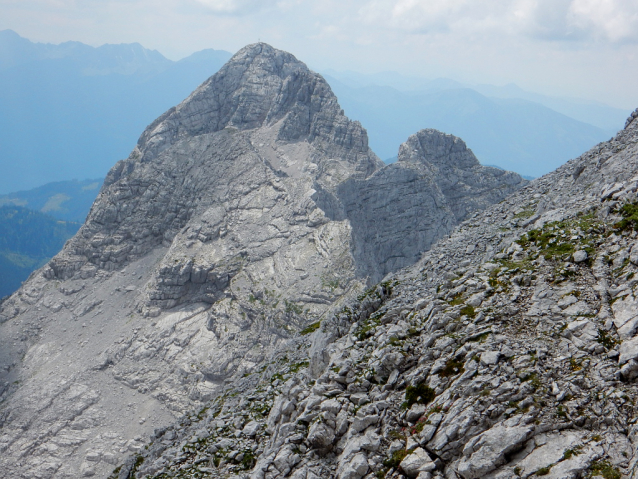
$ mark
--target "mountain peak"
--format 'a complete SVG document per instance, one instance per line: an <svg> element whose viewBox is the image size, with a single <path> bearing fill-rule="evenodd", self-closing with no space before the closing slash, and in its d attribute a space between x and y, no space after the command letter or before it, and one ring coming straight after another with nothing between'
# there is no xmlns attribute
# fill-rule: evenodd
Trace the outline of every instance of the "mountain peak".
<svg viewBox="0 0 638 479"><path fill-rule="evenodd" d="M242 131L269 125L277 130L277 140L296 141L303 139L326 148L335 145L350 149L355 156L344 158L357 163L357 155L369 156L367 132L357 123L346 118L335 96L326 81L289 53L276 49L265 43L255 43L242 48L217 72L192 93L184 102L168 111L149 126L140 138L135 156L141 155L143 161L149 161L181 138L216 132L226 128ZM364 167L366 174L381 166L379 162Z"/></svg>
<svg viewBox="0 0 638 479"><path fill-rule="evenodd" d="M398 161L416 162L426 162L439 167L454 166L461 168L471 168L481 165L473 153L467 146L463 140L453 135L444 133L434 129L423 129L409 137L407 141L401 146L398 158Z"/></svg>
<svg viewBox="0 0 638 479"><path fill-rule="evenodd" d="M15 39L22 38L18 33L13 30L9 29L3 29L5 30L0 30L0 39Z"/></svg>
<svg viewBox="0 0 638 479"><path fill-rule="evenodd" d="M246 45L235 54L232 58L239 58L247 56L252 57L264 56L267 57L280 57L285 58L289 61L303 65L303 62L299 61L290 53L276 48L265 42L258 42Z"/></svg>

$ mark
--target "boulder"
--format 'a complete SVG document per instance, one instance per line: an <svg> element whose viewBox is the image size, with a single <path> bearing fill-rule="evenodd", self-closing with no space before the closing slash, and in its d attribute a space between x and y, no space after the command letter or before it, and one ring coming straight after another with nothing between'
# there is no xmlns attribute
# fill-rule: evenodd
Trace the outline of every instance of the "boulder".
<svg viewBox="0 0 638 479"><path fill-rule="evenodd" d="M433 471L436 467L436 465L425 450L419 447L405 457L400 464L400 467L408 477L415 478L422 472L428 472Z"/></svg>
<svg viewBox="0 0 638 479"><path fill-rule="evenodd" d="M502 425L497 425L469 441L465 446L463 450L463 457L458 466L458 473L465 479L477 479L492 471L505 462L505 455L515 450L533 434L533 426L523 426L509 427Z"/></svg>

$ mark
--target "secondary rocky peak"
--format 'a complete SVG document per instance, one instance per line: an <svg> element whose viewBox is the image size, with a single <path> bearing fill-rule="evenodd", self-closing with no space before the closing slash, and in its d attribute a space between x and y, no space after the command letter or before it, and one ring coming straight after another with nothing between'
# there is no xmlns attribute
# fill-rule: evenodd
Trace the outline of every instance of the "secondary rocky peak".
<svg viewBox="0 0 638 479"><path fill-rule="evenodd" d="M386 274L412 264L435 242L446 235L472 212L479 211L501 200L528 182L515 173L482 166L460 138L432 129L425 129L411 136L399 149L398 161L376 172L368 178L348 180L339 186L338 192L352 226L355 243L354 252L360 274L369 277L372 282L380 281Z"/></svg>
<svg viewBox="0 0 638 479"><path fill-rule="evenodd" d="M498 202L509 194L528 183L521 176L513 172L483 166L461 138L432 129L424 129L411 136L399 149L398 164L415 165L425 174L429 174L447 200L448 205L458 222L465 220L470 213L482 210L494 203Z"/></svg>
<svg viewBox="0 0 638 479"><path fill-rule="evenodd" d="M456 136L444 133L434 129L424 129L410 136L406 142L402 144L399 150L398 161L409 162L427 163L439 167L454 167L467 169L472 167L479 166L479 162L471 150L467 148L465 142Z"/></svg>

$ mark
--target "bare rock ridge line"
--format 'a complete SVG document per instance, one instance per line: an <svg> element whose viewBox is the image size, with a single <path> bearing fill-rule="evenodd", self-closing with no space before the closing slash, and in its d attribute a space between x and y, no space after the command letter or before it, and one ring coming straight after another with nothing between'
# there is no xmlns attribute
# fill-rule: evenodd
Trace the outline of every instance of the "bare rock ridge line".
<svg viewBox="0 0 638 479"><path fill-rule="evenodd" d="M302 337L267 360L262 369L226 384L224 393L170 427L157 429L140 455L131 458L111 477L170 478L203 477L337 479L409 478L500 479L522 477L623 479L638 477L638 295L638 123L630 122L617 136L524 187L485 211L476 213L436 244L415 264L393 274L322 321L311 335Z"/></svg>
<svg viewBox="0 0 638 479"><path fill-rule="evenodd" d="M469 214L482 210L497 202L527 183L518 174L480 165L477 159L461 139L428 128L412 135L400 148L397 162L376 172L370 177L362 180L353 178L341 183L338 192L352 226L355 243L354 257L360 274L371 277L374 282L378 282L387 274L415 263L423 251L429 249L433 243L449 233L455 225L467 218Z"/></svg>
<svg viewBox="0 0 638 479"><path fill-rule="evenodd" d="M334 345L348 337L350 322L333 319L376 281L418 261L422 254L467 217L528 184L519 175L481 166L460 139L431 130L418 131L401 147L398 163L386 167L368 147L367 134L360 124L347 119L325 80L289 54L260 43L245 47L182 103L168 111L145 130L130 156L114 165L81 230L50 263L30 277L0 308L0 472L12 478L53 478L106 477L129 455L143 453L146 438L196 409L203 419L212 402L230 397L259 403L236 402L224 426L261 440L263 423L284 382L277 379L262 390L256 379L289 376L278 369L284 357L301 379L310 369L322 378ZM281 410L267 420L277 431L271 443L251 443L251 453L195 467L211 468L207 474L245 473L258 458L263 466L293 429L281 423L297 406L279 399ZM120 476L155 474L181 460L181 452L139 463L137 459L120 468ZM327 422L324 437L318 429L307 439L298 437L290 444L314 444L329 453L333 423ZM365 315L379 307L375 295L364 296ZM241 412L254 412L254 425L246 429ZM162 441L179 440L181 431L164 433ZM312 344L307 334L321 325L323 329ZM379 290L383 298L392 296L388 285ZM399 360L395 354L382 361Z"/></svg>

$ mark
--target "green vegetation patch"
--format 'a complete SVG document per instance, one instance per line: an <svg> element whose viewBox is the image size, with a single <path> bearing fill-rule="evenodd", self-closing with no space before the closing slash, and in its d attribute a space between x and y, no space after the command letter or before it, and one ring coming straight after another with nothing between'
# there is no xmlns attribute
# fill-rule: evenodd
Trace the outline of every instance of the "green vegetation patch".
<svg viewBox="0 0 638 479"><path fill-rule="evenodd" d="M595 461L590 466L590 470L592 475L596 475L601 476L605 479L621 479L622 475L618 469L614 467L607 461Z"/></svg>
<svg viewBox="0 0 638 479"><path fill-rule="evenodd" d="M582 452L582 446L578 445L580 446L576 446L573 448L564 450L563 460L567 460L572 458L572 457L580 455Z"/></svg>
<svg viewBox="0 0 638 479"><path fill-rule="evenodd" d="M533 386L534 390L538 390L542 385L541 381L538 377L537 373L532 373L527 375L520 380L523 382L530 381L531 385Z"/></svg>
<svg viewBox="0 0 638 479"><path fill-rule="evenodd" d="M371 336L376 329L376 327L380 325L380 317L371 317L365 320L354 333L358 340L362 341Z"/></svg>
<svg viewBox="0 0 638 479"><path fill-rule="evenodd" d="M479 334L468 339L466 340L469 342L483 342L488 338L491 333L491 331L486 331L486 332ZM478 356L476 359L478 363Z"/></svg>
<svg viewBox="0 0 638 479"><path fill-rule="evenodd" d="M285 312L288 313L293 313L297 315L301 315L303 312L303 308L295 303L290 301L284 300L285 306Z"/></svg>
<svg viewBox="0 0 638 479"><path fill-rule="evenodd" d="M302 335L307 335L312 333L316 331L320 328L321 324L321 320L316 322L311 324L305 328L300 331L301 336Z"/></svg>
<svg viewBox="0 0 638 479"><path fill-rule="evenodd" d="M405 394L405 401L402 405L403 409L408 409L414 404L429 404L435 397L435 391L424 383L416 385L411 385L407 386Z"/></svg>
<svg viewBox="0 0 638 479"><path fill-rule="evenodd" d="M617 212L621 215L623 219L613 225L613 228L620 231L631 230L638 231L638 202L634 202L630 203L627 203L620 207Z"/></svg>
<svg viewBox="0 0 638 479"><path fill-rule="evenodd" d="M462 293L457 293L452 299L447 301L448 303L449 304L453 306L463 304Z"/></svg>
<svg viewBox="0 0 638 479"><path fill-rule="evenodd" d="M610 350L614 348L618 344L618 340L611 336L609 332L599 328L598 331L598 336L596 339L597 342L603 346L606 350Z"/></svg>
<svg viewBox="0 0 638 479"><path fill-rule="evenodd" d="M460 313L467 316L471 318L475 318L476 317L476 313L474 307L470 305L467 305L462 308L461 307Z"/></svg>
<svg viewBox="0 0 638 479"><path fill-rule="evenodd" d="M572 254L578 250L586 251L589 257L588 264L592 262L595 251L595 239L593 235L603 233L606 228L595 219L593 214L589 214L559 222L551 222L538 229L534 229L521 236L517 243L525 249L536 247L539 253L547 259L553 259Z"/></svg>
<svg viewBox="0 0 638 479"><path fill-rule="evenodd" d="M383 293L387 296L391 296L393 291L394 287L400 283L396 281L388 281L380 283L376 286L374 286L361 294L356 298L359 302L363 301L367 297L375 295L380 299L382 299L377 289L378 286L381 286Z"/></svg>
<svg viewBox="0 0 638 479"><path fill-rule="evenodd" d="M534 210L532 209L526 209L516 214L512 217L515 219L525 219L529 218L534 215Z"/></svg>
<svg viewBox="0 0 638 479"><path fill-rule="evenodd" d="M567 419L567 412L563 406L561 405L560 405L557 407L556 416L563 419Z"/></svg>
<svg viewBox="0 0 638 479"><path fill-rule="evenodd" d="M466 370L464 370L463 361L456 361L452 358L447 361L445 366L438 374L442 377L449 377L457 375L462 373Z"/></svg>
<svg viewBox="0 0 638 479"><path fill-rule="evenodd" d="M384 467L386 468L381 469L375 473L375 477L378 479L384 479L386 476L389 469L390 468Z"/></svg>
<svg viewBox="0 0 638 479"><path fill-rule="evenodd" d="M299 371L300 369L305 368L309 366L309 361L301 361L303 362L296 363L291 365L289 370L291 371L289 372L295 373Z"/></svg>
<svg viewBox="0 0 638 479"><path fill-rule="evenodd" d="M403 449L393 452L390 458L386 459L383 463L384 466L390 468L397 468L403 460L408 454L408 450Z"/></svg>
<svg viewBox="0 0 638 479"><path fill-rule="evenodd" d="M576 249L572 242L563 240L563 236L558 232L558 228L548 227L550 228L537 230L531 230L519 240L519 244L523 245L525 243L533 243L539 247L546 259L550 259L568 254L572 254Z"/></svg>
<svg viewBox="0 0 638 479"><path fill-rule="evenodd" d="M537 476L543 476L549 474L550 470L552 466L550 465L551 466L544 467L537 470L534 474Z"/></svg>
<svg viewBox="0 0 638 479"><path fill-rule="evenodd" d="M253 468L256 462L256 458L251 450L247 450L243 453L243 457L240 463L241 467L245 470L249 470Z"/></svg>

